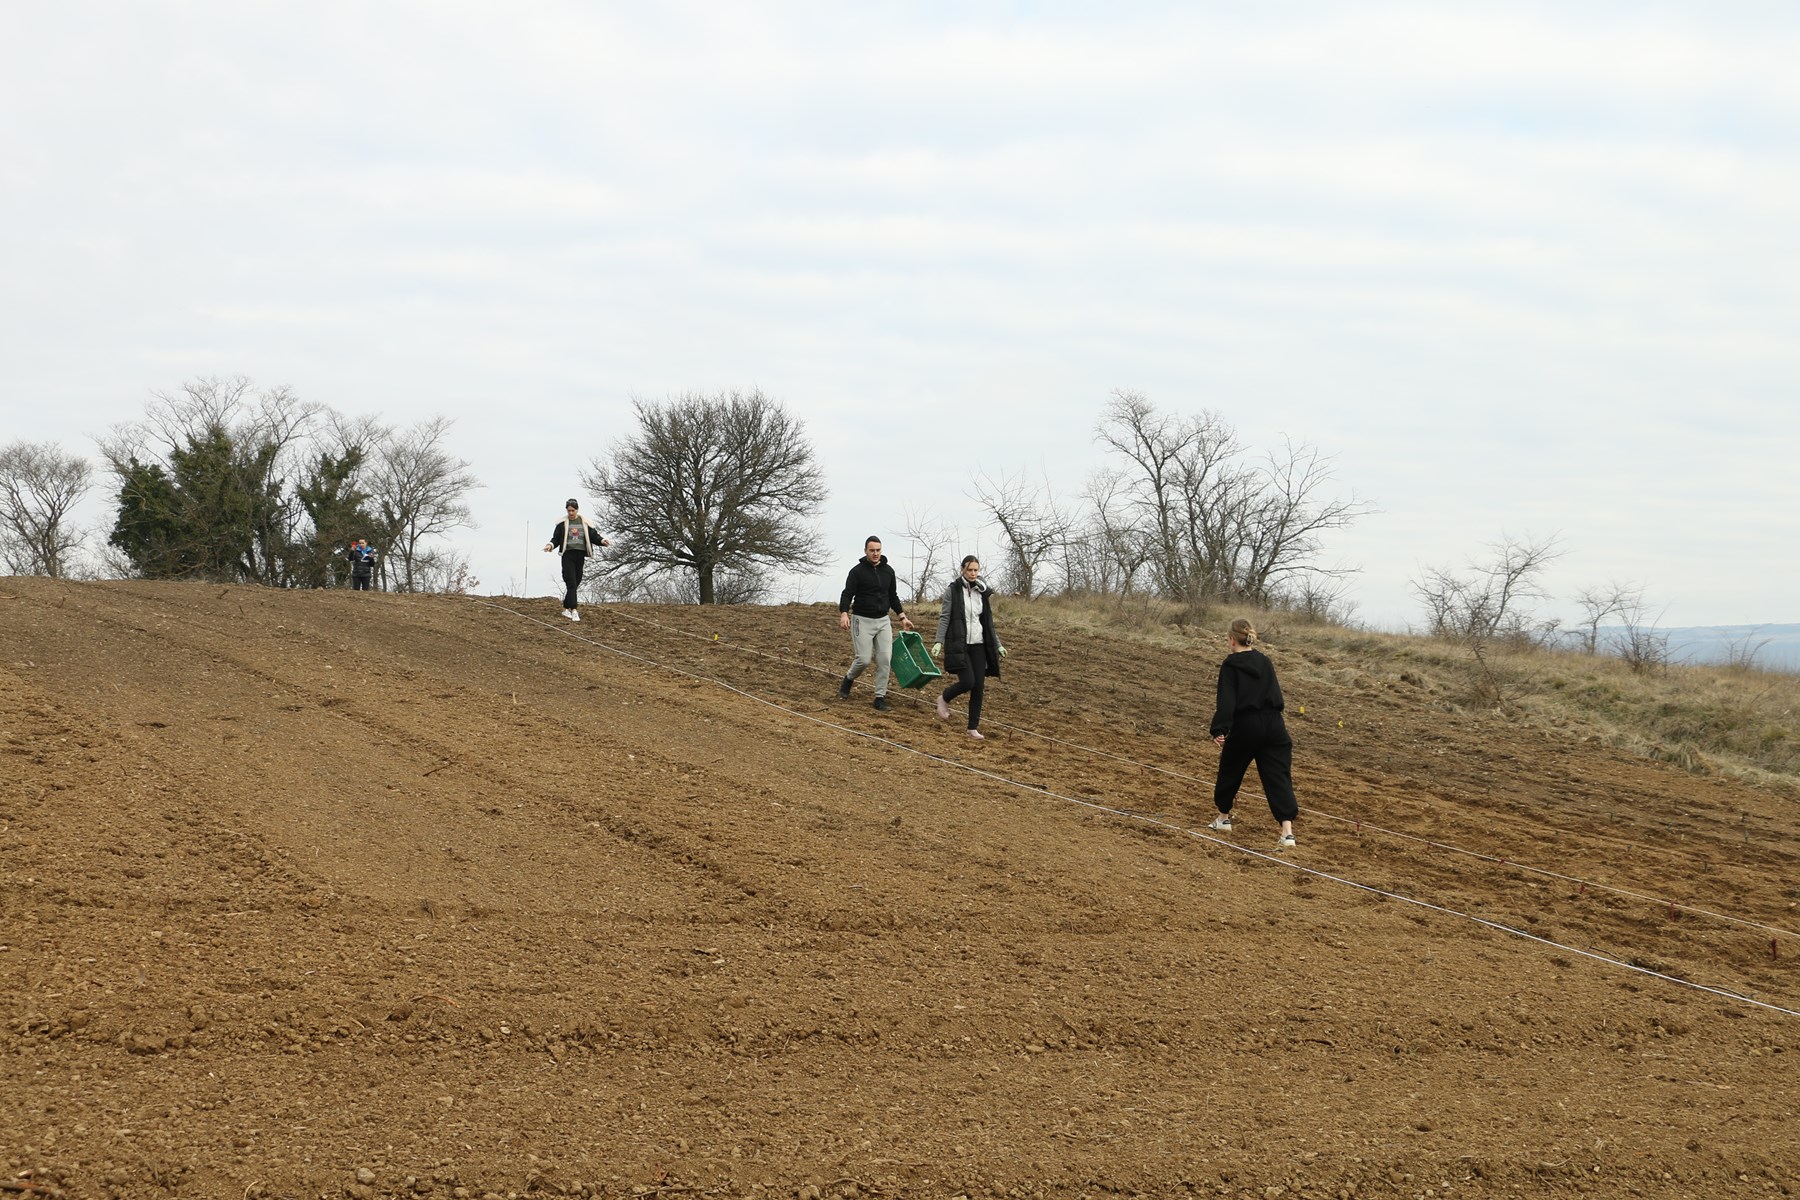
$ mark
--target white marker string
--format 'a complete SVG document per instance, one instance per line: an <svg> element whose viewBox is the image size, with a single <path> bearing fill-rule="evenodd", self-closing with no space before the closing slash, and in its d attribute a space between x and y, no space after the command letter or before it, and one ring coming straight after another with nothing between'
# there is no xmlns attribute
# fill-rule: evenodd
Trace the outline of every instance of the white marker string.
<svg viewBox="0 0 1800 1200"><path fill-rule="evenodd" d="M1308 867L1278 855L1257 851L1156 817L1065 795L872 733L845 726L787 706L717 678L674 667L582 635L576 631L490 601L472 600L475 605L492 608L626 659L699 682L708 683L793 718L905 752L1016 789L1051 798L1099 813L1160 828L1191 840L1202 841L1300 873L1478 925L1525 940L1686 988L1787 1016L1800 1017L1799 1011L1729 990L1695 982L1596 952L1575 947L1479 916Z"/></svg>
<svg viewBox="0 0 1800 1200"><path fill-rule="evenodd" d="M1353 826L1357 832L1371 831L1388 837L1463 856L1544 878L1566 882L1579 887L1644 902L1675 912L1702 917L1799 941L1800 932L1614 885L1578 877L1450 843L1385 827L1369 821L1333 813L1308 803L1305 815ZM1143 762L998 720L989 720L987 724L1207 788L1211 781L1156 764ZM710 639L704 635L610 608L607 615L648 626L828 676L833 672L796 659L774 654L752 647Z"/></svg>

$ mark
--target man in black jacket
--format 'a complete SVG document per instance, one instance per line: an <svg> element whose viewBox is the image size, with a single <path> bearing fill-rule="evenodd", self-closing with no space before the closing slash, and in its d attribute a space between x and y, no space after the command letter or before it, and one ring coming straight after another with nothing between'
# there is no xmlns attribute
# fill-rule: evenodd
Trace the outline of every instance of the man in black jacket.
<svg viewBox="0 0 1800 1200"><path fill-rule="evenodd" d="M840 627L851 632L854 656L852 665L839 684L839 698L849 698L852 683L873 661L876 667L874 708L883 712L889 709L886 693L890 676L893 633L889 612L899 615L903 628L911 630L912 624L899 599L895 573L882 552L882 543L878 537L872 536L865 540L864 556L850 569L840 600Z"/></svg>

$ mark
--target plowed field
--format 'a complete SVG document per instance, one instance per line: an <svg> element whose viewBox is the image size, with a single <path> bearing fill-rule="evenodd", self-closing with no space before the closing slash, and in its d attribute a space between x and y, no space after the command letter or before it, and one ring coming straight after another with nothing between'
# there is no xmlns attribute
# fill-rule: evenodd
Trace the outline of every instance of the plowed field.
<svg viewBox="0 0 1800 1200"><path fill-rule="evenodd" d="M569 1195L839 1197L1776 1195L1799 1177L1800 815L1792 801L1536 729L1451 712L1427 686L1277 640L1302 806L1298 850L1280 856L1253 774L1232 835L1206 834L1215 751L1205 738L1218 638L1173 651L998 612L1011 655L989 692L984 744L932 716L929 688L876 713L866 675L846 702L834 687L850 653L830 607L590 608L572 625L551 602L5 578L0 598L0 1194L232 1197Z"/></svg>

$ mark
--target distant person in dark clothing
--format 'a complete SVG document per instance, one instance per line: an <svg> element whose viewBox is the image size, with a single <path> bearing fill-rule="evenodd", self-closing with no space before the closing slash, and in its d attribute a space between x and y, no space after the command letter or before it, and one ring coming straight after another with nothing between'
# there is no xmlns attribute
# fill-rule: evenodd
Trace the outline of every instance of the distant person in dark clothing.
<svg viewBox="0 0 1800 1200"><path fill-rule="evenodd" d="M577 499L572 498L566 501L566 518L556 525L551 541L544 547L545 552L562 551L562 576L565 586L562 616L579 623L578 594L588 556L611 543L599 535L580 515Z"/></svg>
<svg viewBox="0 0 1800 1200"><path fill-rule="evenodd" d="M1213 798L1219 814L1208 827L1219 832L1232 830L1231 811L1247 768L1254 760L1274 819L1279 823L1278 851L1295 848L1292 823L1299 813L1291 778L1293 745L1283 718L1284 701L1272 661L1254 647L1256 632L1250 622L1241 618L1233 621L1229 636L1229 652L1219 669L1216 710L1209 729L1215 743L1222 748Z"/></svg>
<svg viewBox="0 0 1800 1200"><path fill-rule="evenodd" d="M949 585L944 594L932 654L957 674L957 681L945 689L936 702L937 717L948 722L951 715L948 702L966 693L969 697L967 729L970 738L983 740L979 727L987 676L999 677L1000 661L1007 653L994 628L991 601L992 590L979 581L980 561L972 554L962 559L960 577Z"/></svg>
<svg viewBox="0 0 1800 1200"><path fill-rule="evenodd" d="M371 590L373 574L377 559L377 551L363 539L359 538L350 545L348 554L351 570L351 585L354 590Z"/></svg>
<svg viewBox="0 0 1800 1200"><path fill-rule="evenodd" d="M841 699L849 698L853 681L873 662L876 666L874 708L886 712L890 706L886 696L890 676L893 634L890 612L899 615L903 628L910 630L913 626L899 598L895 572L882 553L882 542L872 535L865 542L864 556L850 569L840 600L840 627L851 632L853 647L853 662L840 682L838 694Z"/></svg>

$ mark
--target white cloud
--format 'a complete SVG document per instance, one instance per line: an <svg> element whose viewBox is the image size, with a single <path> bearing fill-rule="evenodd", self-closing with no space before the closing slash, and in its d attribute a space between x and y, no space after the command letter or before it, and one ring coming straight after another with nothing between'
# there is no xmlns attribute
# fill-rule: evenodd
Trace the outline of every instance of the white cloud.
<svg viewBox="0 0 1800 1200"><path fill-rule="evenodd" d="M1373 617L1406 612L1405 580L1422 556L1457 561L1506 529L1563 529L1570 580L1628 571L1682 604L1681 623L1793 619L1791 460L1800 291L1784 266L1800 190L1800 17L1783 6L1300 4L1254 9L1132 3L1101 9L944 6L341 3L144 6L76 3L25 8L0 56L0 397L7 434L79 440L192 375L242 373L342 407L405 420L449 410L487 487L478 497L477 570L498 585L513 569L517 524L565 495L579 466L625 428L629 396L760 384L805 414L834 475L823 536L849 546L924 501L968 517L962 479L971 471L1048 470L1072 494L1095 461L1090 427L1111 387L1137 386L1171 409L1219 408L1257 438L1285 431L1342 451L1339 476L1385 510L1344 539ZM928 471L895 472L871 449L898 435L941 456ZM587 423L573 448L548 451L532 433L547 414L570 411Z"/></svg>

